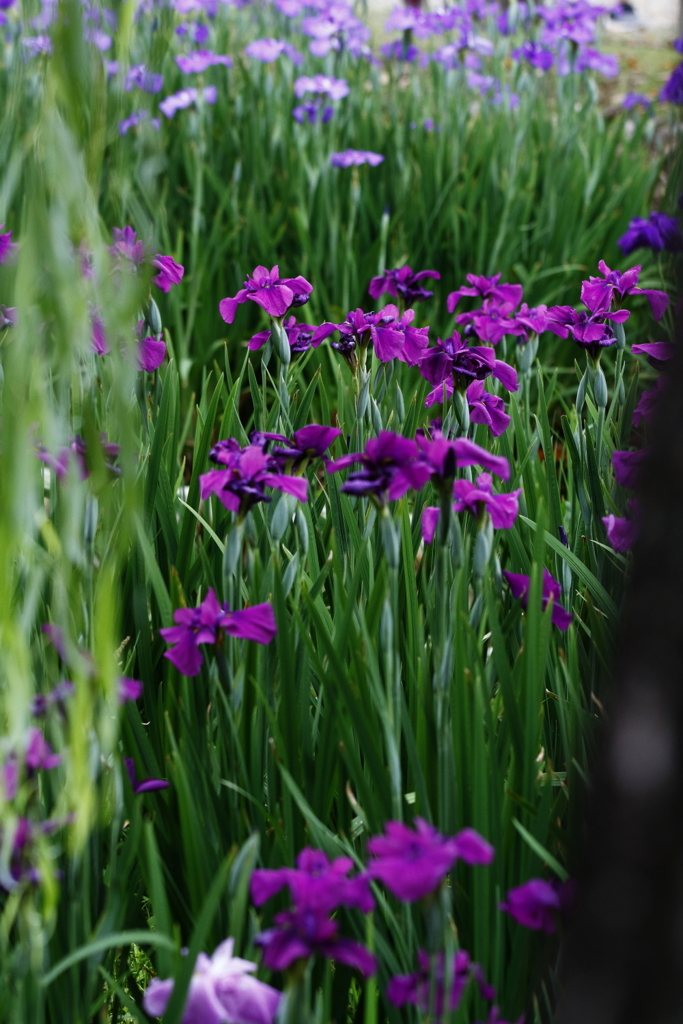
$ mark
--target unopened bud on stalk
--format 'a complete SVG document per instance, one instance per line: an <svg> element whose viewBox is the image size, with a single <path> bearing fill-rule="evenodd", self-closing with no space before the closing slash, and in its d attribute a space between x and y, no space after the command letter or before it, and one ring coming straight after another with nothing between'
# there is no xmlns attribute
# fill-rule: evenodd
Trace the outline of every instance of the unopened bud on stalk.
<svg viewBox="0 0 683 1024"><path fill-rule="evenodd" d="M585 403L585 399L588 380L588 371L586 371L581 379L577 390L576 401L576 411L580 414Z"/></svg>
<svg viewBox="0 0 683 1024"><path fill-rule="evenodd" d="M626 339L624 325L621 323L614 323L613 326L614 333L616 340L616 346L617 350L624 350L626 345Z"/></svg>
<svg viewBox="0 0 683 1024"><path fill-rule="evenodd" d="M225 546L223 561L223 572L226 580L230 577L234 576L241 555L244 532L244 521L234 524L227 536Z"/></svg>
<svg viewBox="0 0 683 1024"><path fill-rule="evenodd" d="M400 558L400 540L398 532L388 509L383 507L380 519L381 532L385 555L389 568L398 569Z"/></svg>
<svg viewBox="0 0 683 1024"><path fill-rule="evenodd" d="M394 625L390 601L387 596L384 601L380 624L380 640L383 651L393 651Z"/></svg>
<svg viewBox="0 0 683 1024"><path fill-rule="evenodd" d="M300 548L303 555L307 555L309 544L309 533L306 518L301 509L297 505L296 518L296 526Z"/></svg>
<svg viewBox="0 0 683 1024"><path fill-rule="evenodd" d="M289 341L281 321L274 318L271 333L271 340L276 353L283 365L288 366L291 360L291 351Z"/></svg>
<svg viewBox="0 0 683 1024"><path fill-rule="evenodd" d="M378 406L374 398L370 398L370 411L373 428L378 436L383 428L382 417Z"/></svg>
<svg viewBox="0 0 683 1024"><path fill-rule="evenodd" d="M606 381L602 368L598 365L595 371L593 382L593 391L597 407L603 409L606 407L608 399L608 393Z"/></svg>
<svg viewBox="0 0 683 1024"><path fill-rule="evenodd" d="M361 370L361 386L357 408L357 419L362 420L365 416L368 407L369 397L369 392L370 376Z"/></svg>
<svg viewBox="0 0 683 1024"><path fill-rule="evenodd" d="M475 543L473 562L473 574L475 578L481 580L483 577L491 555L491 546L485 527L479 529Z"/></svg>
<svg viewBox="0 0 683 1024"><path fill-rule="evenodd" d="M156 336L160 335L163 331L163 327L159 309L154 299L150 297L148 310L145 315L145 319L152 333Z"/></svg>
<svg viewBox="0 0 683 1024"><path fill-rule="evenodd" d="M455 389L453 393L453 399L456 416L463 434L467 434L470 424L469 408L466 396L460 390Z"/></svg>
<svg viewBox="0 0 683 1024"><path fill-rule="evenodd" d="M404 400L401 388L397 382L396 389L395 408L396 414L399 424L402 424L405 418L405 407Z"/></svg>

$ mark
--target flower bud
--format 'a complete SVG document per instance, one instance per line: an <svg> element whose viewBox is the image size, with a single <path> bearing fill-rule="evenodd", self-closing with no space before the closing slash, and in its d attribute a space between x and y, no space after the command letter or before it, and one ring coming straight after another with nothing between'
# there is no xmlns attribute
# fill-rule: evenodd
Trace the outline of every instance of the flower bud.
<svg viewBox="0 0 683 1024"><path fill-rule="evenodd" d="M479 529L475 543L473 562L473 574L476 579L482 579L491 555L491 545L488 538L486 529Z"/></svg>
<svg viewBox="0 0 683 1024"><path fill-rule="evenodd" d="M150 297L148 310L145 315L145 319L152 333L156 336L162 334L163 328L160 313L157 305L154 299Z"/></svg>
<svg viewBox="0 0 683 1024"><path fill-rule="evenodd" d="M291 360L291 351L289 341L284 328L278 321L274 320L271 332L271 340L276 353L283 365L288 366Z"/></svg>
<svg viewBox="0 0 683 1024"><path fill-rule="evenodd" d="M598 408L605 409L608 399L608 393L606 381L602 368L598 365L595 371L593 382L593 391L596 404Z"/></svg>
<svg viewBox="0 0 683 1024"><path fill-rule="evenodd" d="M588 379L588 371L586 371L582 377L577 390L576 401L576 411L580 414L585 403L585 398Z"/></svg>
<svg viewBox="0 0 683 1024"><path fill-rule="evenodd" d="M368 407L369 395L369 387L370 379L368 374L362 382L360 393L358 400L357 413L357 419L362 420L366 413Z"/></svg>
<svg viewBox="0 0 683 1024"><path fill-rule="evenodd" d="M404 400L401 388L397 382L396 388L395 411L399 424L402 424L405 418L405 407Z"/></svg>
<svg viewBox="0 0 683 1024"><path fill-rule="evenodd" d="M616 346L617 350L625 350L626 340L624 325L621 323L615 323L613 326L614 333L616 340Z"/></svg>
<svg viewBox="0 0 683 1024"><path fill-rule="evenodd" d="M381 414L378 406L374 398L370 398L370 411L373 428L378 436L382 430L383 426Z"/></svg>
<svg viewBox="0 0 683 1024"><path fill-rule="evenodd" d="M398 531L388 510L384 507L381 517L380 522L382 538L386 560L389 567L394 569L398 568L400 559L400 540Z"/></svg>
<svg viewBox="0 0 683 1024"><path fill-rule="evenodd" d="M297 505L296 516L296 526L300 550L304 556L307 554L309 545L309 536L308 527L305 515L301 509Z"/></svg>
<svg viewBox="0 0 683 1024"><path fill-rule="evenodd" d="M280 498L274 510L271 521L270 528L271 537L276 541L280 541L283 537L291 520L291 510L287 494L283 493Z"/></svg>

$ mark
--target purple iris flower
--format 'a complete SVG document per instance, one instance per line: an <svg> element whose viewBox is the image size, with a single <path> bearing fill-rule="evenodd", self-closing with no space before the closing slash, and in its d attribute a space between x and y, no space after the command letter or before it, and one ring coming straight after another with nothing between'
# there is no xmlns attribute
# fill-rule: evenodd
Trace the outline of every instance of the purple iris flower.
<svg viewBox="0 0 683 1024"><path fill-rule="evenodd" d="M650 447L647 446L637 451L614 451L612 458L613 469L617 483L624 488L634 490L638 489L643 464L649 456Z"/></svg>
<svg viewBox="0 0 683 1024"><path fill-rule="evenodd" d="M491 345L496 345L507 335L525 335L525 329L518 324L514 312L514 305L510 302L502 302L494 298L487 298L480 309L457 315L454 320L458 326L464 326L465 338L474 336Z"/></svg>
<svg viewBox="0 0 683 1024"><path fill-rule="evenodd" d="M314 424L310 424L293 433L291 441L284 437L280 438L283 443L274 445L270 448L270 454L282 471L301 470L311 459L323 457L331 444L343 432L338 428Z"/></svg>
<svg viewBox="0 0 683 1024"><path fill-rule="evenodd" d="M143 109L132 113L128 118L122 120L119 124L120 135L125 136L131 128L137 127L141 122L148 122L152 129L159 130L161 122L158 118L149 119L149 112Z"/></svg>
<svg viewBox="0 0 683 1024"><path fill-rule="evenodd" d="M492 476L488 473L483 473L478 476L476 484L466 479L456 480L454 486L455 501L453 507L456 512L467 510L480 522L488 511L494 529L511 529L519 512L518 496L523 492L521 488L508 493L494 494Z"/></svg>
<svg viewBox="0 0 683 1024"><path fill-rule="evenodd" d="M541 305L531 308L526 303L522 303L521 307L515 314L515 324L523 329L518 336L520 343L523 344L527 342L531 334L539 335L548 329L547 306Z"/></svg>
<svg viewBox="0 0 683 1024"><path fill-rule="evenodd" d="M518 62L525 60L534 67L547 72L553 65L555 60L554 55L550 50L544 48L537 43L527 40L519 47L511 51L511 57Z"/></svg>
<svg viewBox="0 0 683 1024"><path fill-rule="evenodd" d="M166 118L172 119L177 111L189 108L192 104L196 103L201 98L205 104L215 104L218 96L217 88L211 84L203 89L191 88L183 89L164 98L159 104L159 108Z"/></svg>
<svg viewBox="0 0 683 1024"><path fill-rule="evenodd" d="M280 992L251 976L257 969L257 964L233 956L234 941L231 937L219 945L211 958L202 952L197 956L181 1024L222 1024L233 1021L243 1024L273 1024L281 998ZM174 988L174 979L153 978L146 989L143 999L143 1008L150 1017L163 1017Z"/></svg>
<svg viewBox="0 0 683 1024"><path fill-rule="evenodd" d="M344 151L335 152L330 155L330 162L331 166L341 168L348 168L352 166L359 166L365 164L372 166L376 166L383 162L385 158L383 155L370 151L361 151L353 149L348 149Z"/></svg>
<svg viewBox="0 0 683 1024"><path fill-rule="evenodd" d="M169 787L170 783L165 780L151 778L141 781L137 779L134 760L131 758L124 758L124 765L130 780L134 795L138 795L142 793L158 791Z"/></svg>
<svg viewBox="0 0 683 1024"><path fill-rule="evenodd" d="M160 91L163 86L163 75L149 72L144 64L131 66L127 73L124 87L126 91L130 91L135 87L150 94L154 94Z"/></svg>
<svg viewBox="0 0 683 1024"><path fill-rule="evenodd" d="M572 621L572 615L558 603L561 596L561 586L544 567L543 577L542 607L544 611L551 597L553 601L552 614L552 622L562 631L566 630ZM527 607L530 585L530 577L522 574L516 574L503 570L503 575L508 582L513 597L521 602L523 609Z"/></svg>
<svg viewBox="0 0 683 1024"><path fill-rule="evenodd" d="M283 326L290 345L291 354L299 354L307 351L311 346L313 336L316 330L315 326L303 323L297 323L296 318L292 316L283 320ZM247 346L252 351L260 350L270 339L271 330L267 329L252 336Z"/></svg>
<svg viewBox="0 0 683 1024"><path fill-rule="evenodd" d="M489 864L494 858L494 848L473 829L465 828L452 837L445 837L422 818L416 817L414 830L399 821L386 822L384 835L372 837L368 842L368 849L373 858L368 864L367 873L370 877L381 881L390 892L403 902L414 902L435 891L459 858L470 864Z"/></svg>
<svg viewBox="0 0 683 1024"><path fill-rule="evenodd" d="M88 454L85 441L77 434L71 441L68 447L59 449L54 456L40 444L36 453L38 458L53 471L61 483L65 481L71 460L75 462L80 480L84 480L90 475L90 471L87 458ZM105 468L114 475L119 475L120 471L114 464L114 460L118 457L120 446L106 441L106 434L100 434L102 451L105 463Z"/></svg>
<svg viewBox="0 0 683 1024"><path fill-rule="evenodd" d="M292 900L297 909L309 908L329 913L340 906L359 908L364 913L369 913L375 906L367 877L362 875L352 878L346 877L355 865L350 858L341 857L330 862L323 851L306 848L297 856L297 868L259 869L252 872L250 883L251 898L256 906L260 906L286 886L290 889Z"/></svg>
<svg viewBox="0 0 683 1024"><path fill-rule="evenodd" d="M605 527L608 541L611 546L615 551L624 553L630 550L633 546L639 534L639 530L638 523L632 519L625 517L617 517L612 514L601 518Z"/></svg>
<svg viewBox="0 0 683 1024"><path fill-rule="evenodd" d="M485 449L464 437L453 440L448 439L437 429L433 429L429 438L424 433L416 435L416 440L419 450L418 466L426 468L428 475L418 487L422 486L429 477L437 490L442 491L444 486L451 487L457 468L478 465L508 481L510 477L509 461L504 457L493 455Z"/></svg>
<svg viewBox="0 0 683 1024"><path fill-rule="evenodd" d="M419 364L428 346L429 327L417 328L411 326L416 315L414 309L407 309L401 317L392 324L391 331L403 334L403 345L397 356L399 360L411 366L415 366Z"/></svg>
<svg viewBox="0 0 683 1024"><path fill-rule="evenodd" d="M574 68L575 72L578 73L588 70L592 70L597 72L608 78L615 78L619 73L619 60L615 54L608 54L602 53L592 48L586 47L579 50Z"/></svg>
<svg viewBox="0 0 683 1024"><path fill-rule="evenodd" d="M297 98L301 99L307 92L319 95L327 95L330 100L341 100L350 94L350 88L346 79L339 79L321 74L313 76L300 76L294 83L294 92Z"/></svg>
<svg viewBox="0 0 683 1024"><path fill-rule="evenodd" d="M399 60L411 63L418 59L420 55L420 50L412 44L406 45L403 40L397 40L384 44L380 47L380 51L384 57L395 60Z"/></svg>
<svg viewBox="0 0 683 1024"><path fill-rule="evenodd" d="M313 906L281 912L275 918L275 927L255 936L254 943L263 948L263 964L271 970L284 971L297 960L309 958L316 954L332 959L358 970L366 977L375 973L377 966L376 959L365 947L354 941L338 935L338 921L330 919L324 909Z"/></svg>
<svg viewBox="0 0 683 1024"><path fill-rule="evenodd" d="M151 265L160 272L151 280L165 293L168 293L173 285L179 284L184 275L184 267L176 262L171 257L157 254L150 259Z"/></svg>
<svg viewBox="0 0 683 1024"><path fill-rule="evenodd" d="M269 272L264 266L257 266L253 272L252 276L248 277L235 297L222 299L219 305L219 312L224 321L229 324L233 323L237 307L249 299L257 303L272 317L281 318L293 307L299 307L306 303L313 289L312 285L300 275L292 279L279 279L279 268L276 264Z"/></svg>
<svg viewBox="0 0 683 1024"><path fill-rule="evenodd" d="M138 680L128 677L119 677L118 684L118 701L122 704L128 701L137 701L142 694L143 690L143 684Z"/></svg>
<svg viewBox="0 0 683 1024"><path fill-rule="evenodd" d="M295 66L299 66L303 61L303 55L293 46L284 41L270 38L255 40L246 47L244 51L246 55L263 63L272 63L282 55L288 57Z"/></svg>
<svg viewBox="0 0 683 1024"><path fill-rule="evenodd" d="M233 63L231 58L226 55L218 55L211 51L201 49L185 55L179 55L175 57L176 62L181 70L184 74L201 73L205 71L208 67L216 65L223 65L229 68Z"/></svg>
<svg viewBox="0 0 683 1024"><path fill-rule="evenodd" d="M19 786L19 764L16 755L10 755L8 759L0 766L0 792L6 801L10 802L14 800L17 794Z"/></svg>
<svg viewBox="0 0 683 1024"><path fill-rule="evenodd" d="M651 107L652 103L651 99L645 95L630 92L625 95L622 105L626 110L633 109L639 105L647 109Z"/></svg>
<svg viewBox="0 0 683 1024"><path fill-rule="evenodd" d="M49 770L61 764L61 755L54 753L40 729L34 727L29 729L26 738L25 763L28 770L32 772L40 770Z"/></svg>
<svg viewBox="0 0 683 1024"><path fill-rule="evenodd" d="M326 467L328 472L336 472L357 462L362 462L363 469L351 473L342 487L343 492L359 496L368 496L383 506L387 501L400 499L414 484L415 465L418 449L416 442L389 431L381 431L377 438L368 440L363 453L349 453L330 463Z"/></svg>
<svg viewBox="0 0 683 1024"><path fill-rule="evenodd" d="M468 405L471 422L488 426L494 436L501 436L507 429L511 421L510 415L505 412L505 405L502 397L490 394L485 388L485 381L473 381L466 390L465 395Z"/></svg>
<svg viewBox="0 0 683 1024"><path fill-rule="evenodd" d="M204 661L197 645L221 643L224 634L265 644L270 643L278 631L272 607L268 602L231 612L227 605L218 603L214 590L210 588L203 602L195 608L180 608L173 613L176 625L159 631L165 642L176 645L164 654L184 676L197 676Z"/></svg>
<svg viewBox="0 0 683 1024"><path fill-rule="evenodd" d="M458 332L454 331L452 335L444 340L438 339L435 347L426 351L418 364L421 375L437 388L445 381L450 379L459 390L466 390L472 381L482 381L490 375L501 381L507 391L517 391L519 387L516 370L503 361L497 360L493 349L489 347L469 347Z"/></svg>
<svg viewBox="0 0 683 1024"><path fill-rule="evenodd" d="M45 34L40 34L33 37L26 37L22 39L22 44L31 56L36 56L40 54L44 54L48 55L52 53L52 42L49 36Z"/></svg>
<svg viewBox="0 0 683 1024"><path fill-rule="evenodd" d="M139 369L149 373L154 372L163 362L166 355L166 344L161 338L147 335L143 328L144 326L144 321L140 321L138 325L138 345L136 354Z"/></svg>
<svg viewBox="0 0 683 1024"><path fill-rule="evenodd" d="M670 77L660 92L659 97L660 101L679 105L683 104L683 64L679 64L673 71Z"/></svg>
<svg viewBox="0 0 683 1024"><path fill-rule="evenodd" d="M97 311L91 311L90 321L91 323L91 349L95 354L100 355L108 354L110 350L106 336L103 320Z"/></svg>
<svg viewBox="0 0 683 1024"><path fill-rule="evenodd" d="M47 694L36 694L32 699L30 709L33 716L40 717L46 713L49 707L56 704L60 711L64 712L66 699L72 695L75 690L73 682L66 680L62 680Z"/></svg>
<svg viewBox="0 0 683 1024"><path fill-rule="evenodd" d="M445 958L443 953L439 953L435 958L430 958L426 952L419 951L418 956L419 970L411 974L394 976L390 981L387 990L387 996L390 1002L399 1008L409 1003L415 1006L423 1013L428 1013L434 998L433 1006L437 1021L441 1020L444 1012L445 990ZM451 1012L457 1009L472 975L472 964L467 950L460 950L454 954L451 972L451 983L449 1007Z"/></svg>
<svg viewBox="0 0 683 1024"><path fill-rule="evenodd" d="M675 343L671 342L654 342L650 343L642 343L632 345L631 350L633 354L641 354L646 355L649 363L656 369L661 371L666 369L668 361L673 358L675 351Z"/></svg>
<svg viewBox="0 0 683 1024"><path fill-rule="evenodd" d="M559 887L540 879L532 879L526 883L509 891L505 902L500 903L500 909L510 914L517 922L525 927L551 934L556 931L556 915L561 911L561 901Z"/></svg>
<svg viewBox="0 0 683 1024"><path fill-rule="evenodd" d="M647 297L655 320L660 320L669 305L669 297L666 292L652 289L644 289L636 287L642 265L635 266L623 273L617 270L611 270L603 260L599 260L598 268L604 279L592 277L582 283L581 299L590 310L610 309L613 299L621 300L627 295L643 295Z"/></svg>
<svg viewBox="0 0 683 1024"><path fill-rule="evenodd" d="M447 296L447 308L449 313L453 313L461 297L465 296L485 299L489 298L499 303L510 304L513 309L521 302L523 295L523 287L519 285L503 283L499 284L501 273L490 277L467 274L466 279L469 285L463 286Z"/></svg>
<svg viewBox="0 0 683 1024"><path fill-rule="evenodd" d="M632 422L635 427L638 427L642 420L646 422L651 422L659 405L663 391L666 386L666 377L660 376L654 386L641 394L638 404L634 410Z"/></svg>
<svg viewBox="0 0 683 1024"><path fill-rule="evenodd" d="M640 248L649 248L658 253L663 250L675 253L683 250L683 239L677 218L671 217L659 212L652 212L647 220L640 218L635 218L630 221L628 231L618 239L617 243L625 256Z"/></svg>
<svg viewBox="0 0 683 1024"><path fill-rule="evenodd" d="M264 444L250 444L242 449L236 439L229 439L215 445L209 456L212 461L225 468L210 471L200 476L200 492L203 500L214 493L225 507L243 517L255 503L262 501L268 503L271 499L264 487L273 488L292 495L300 501L307 501L308 480L280 473L277 460L265 450Z"/></svg>
<svg viewBox="0 0 683 1024"><path fill-rule="evenodd" d="M7 307L3 304L0 304L0 330L10 327L16 326L17 311L15 307Z"/></svg>
<svg viewBox="0 0 683 1024"><path fill-rule="evenodd" d="M318 99L295 106L292 111L293 118L300 124L305 124L307 121L312 124L317 123L325 124L332 118L334 111L332 107L323 103Z"/></svg>
<svg viewBox="0 0 683 1024"><path fill-rule="evenodd" d="M589 289L582 288L581 297L589 312L575 310L572 306L553 306L548 309L548 328L560 337L567 338L570 334L579 346L586 349L593 358L597 358L601 348L611 346L616 340L612 329L606 321L624 323L630 316L629 311L623 309L610 312L611 295L609 290L599 290L595 295L589 285Z"/></svg>
<svg viewBox="0 0 683 1024"><path fill-rule="evenodd" d="M409 326L410 320L406 323L403 331L398 328L399 311L395 305L389 304L377 313L365 313L359 308L348 313L344 322L340 324L325 322L315 332L312 339L312 344L315 348L326 338L336 331L342 336L340 341L331 343L332 347L342 354L353 370L357 364L357 349L365 350L371 345L380 361L388 362L400 355L405 344L405 327Z"/></svg>
<svg viewBox="0 0 683 1024"><path fill-rule="evenodd" d="M112 229L114 243L109 250L119 264L124 261L131 263L136 271L146 259L144 243L140 240L132 227L127 226L121 229L117 228ZM149 258L150 265L159 272L152 280L163 292L168 293L171 287L181 281L184 275L184 267L169 257L158 253Z"/></svg>
<svg viewBox="0 0 683 1024"><path fill-rule="evenodd" d="M368 291L373 300L379 299L382 294L387 293L402 300L406 306L410 306L417 301L425 301L433 296L433 292L424 288L420 282L428 278L440 280L439 272L431 270L425 270L415 273L407 266L391 270L385 270L384 275L372 278L368 287Z"/></svg>
<svg viewBox="0 0 683 1024"><path fill-rule="evenodd" d="M18 247L18 244L12 242L12 231L2 233L1 230L4 224L0 224L0 265L5 264L9 261Z"/></svg>

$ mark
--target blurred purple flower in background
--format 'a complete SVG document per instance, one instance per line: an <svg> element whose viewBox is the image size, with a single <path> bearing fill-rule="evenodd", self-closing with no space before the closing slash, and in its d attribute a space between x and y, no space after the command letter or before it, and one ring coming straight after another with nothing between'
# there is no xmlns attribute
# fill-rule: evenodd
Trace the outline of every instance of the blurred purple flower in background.
<svg viewBox="0 0 683 1024"><path fill-rule="evenodd" d="M321 74L313 76L301 76L294 81L294 92L297 98L301 99L307 92L318 95L327 95L330 100L339 100L349 95L350 88L346 79L339 79Z"/></svg>
<svg viewBox="0 0 683 1024"><path fill-rule="evenodd" d="M414 273L408 265L391 270L385 270L383 275L372 278L368 288L368 292L373 300L379 299L381 295L386 293L403 300L406 306L410 306L417 301L425 301L433 296L433 292L424 288L421 282L429 278L439 280L441 276L439 272L432 270L425 270Z"/></svg>
<svg viewBox="0 0 683 1024"><path fill-rule="evenodd" d="M419 970L411 974L394 976L390 981L387 990L388 1000L399 1008L409 1003L417 1007L422 1013L427 1013L433 1007L437 1022L442 1019L445 1008L445 996L446 982L445 957L442 952L431 958L425 951L418 951ZM448 1011L455 1011L459 1006L464 992L472 976L473 965L467 950L459 950L454 955L450 972L451 980Z"/></svg>
<svg viewBox="0 0 683 1024"><path fill-rule="evenodd" d="M142 793L158 791L169 787L170 783L166 780L151 778L143 780L138 780L135 771L135 764L133 758L124 758L124 765L129 778L134 795L138 795Z"/></svg>
<svg viewBox="0 0 683 1024"><path fill-rule="evenodd" d="M244 50L246 55L263 63L272 63L282 55L288 57L295 66L299 66L303 61L303 55L293 46L285 41L269 38L254 40Z"/></svg>
<svg viewBox="0 0 683 1024"><path fill-rule="evenodd" d="M17 244L12 242L12 231L2 233L1 230L4 226L4 224L0 224L0 265L5 264L11 259L18 248Z"/></svg>
<svg viewBox="0 0 683 1024"><path fill-rule="evenodd" d="M361 875L351 878L346 877L355 865L350 858L342 857L330 861L323 851L306 848L297 855L296 868L258 869L252 872L250 883L251 898L256 906L260 906L287 885L290 890L292 901L298 909L311 908L330 913L339 906L354 907L367 914L376 906L370 890L368 877Z"/></svg>
<svg viewBox="0 0 683 1024"><path fill-rule="evenodd" d="M149 72L144 63L130 67L126 75L125 83L124 87L126 91L130 91L134 88L138 88L150 94L154 94L160 91L163 86L163 75Z"/></svg>
<svg viewBox="0 0 683 1024"><path fill-rule="evenodd" d="M155 130L159 130L161 125L160 119L156 118L150 118L148 110L142 110L133 112L129 117L122 120L119 124L119 130L121 135L125 136L131 128L136 127L142 123L148 123Z"/></svg>
<svg viewBox="0 0 683 1024"><path fill-rule="evenodd" d="M561 630L566 630L570 624L573 616L563 607L558 603L561 596L561 586L545 567L543 571L542 609L545 610L549 600L553 599L552 616L552 623ZM528 601L530 586L530 577L522 574L516 574L503 570L503 575L507 580L513 597L521 602L522 607L526 609Z"/></svg>
<svg viewBox="0 0 683 1024"><path fill-rule="evenodd" d="M675 68L670 77L661 90L659 96L660 101L679 105L683 104L683 63Z"/></svg>
<svg viewBox="0 0 683 1024"><path fill-rule="evenodd" d="M651 108L652 100L644 94L640 94L629 92L624 98L622 105L626 110L633 109L639 105L647 109Z"/></svg>
<svg viewBox="0 0 683 1024"><path fill-rule="evenodd" d="M368 839L367 847L372 857L366 870L369 876L382 882L391 893L403 902L413 902L428 895L436 890L459 858L470 864L490 864L494 856L494 848L474 830L467 828L451 837L445 837L421 817L415 817L415 830L400 822L390 821L385 824L385 834Z"/></svg>
<svg viewBox="0 0 683 1024"><path fill-rule="evenodd" d="M612 458L613 469L617 483L624 488L634 490L638 489L642 466L649 456L650 448L647 446L637 451L614 451Z"/></svg>
<svg viewBox="0 0 683 1024"><path fill-rule="evenodd" d="M561 908L559 884L552 884L540 879L532 879L526 883L509 891L505 902L500 903L500 909L511 915L520 925L535 930L541 930L550 935L556 930L556 917Z"/></svg>
<svg viewBox="0 0 683 1024"><path fill-rule="evenodd" d="M330 154L330 164L334 167L345 168L367 164L371 166L377 166L385 160L384 156L370 151L362 151L351 149Z"/></svg>
<svg viewBox="0 0 683 1024"><path fill-rule="evenodd" d="M159 108L166 117L170 119L174 117L175 113L180 110L189 108L192 104L197 102L201 98L205 104L216 104L218 94L215 86L210 85L201 90L194 88L184 89L168 96L159 104Z"/></svg>
<svg viewBox="0 0 683 1024"><path fill-rule="evenodd" d="M625 256L640 248L651 248L655 253L663 250L671 252L680 252L683 248L683 238L677 218L671 217L659 212L652 212L647 220L640 218L635 218L630 221L628 231L618 239L617 243Z"/></svg>
<svg viewBox="0 0 683 1024"><path fill-rule="evenodd" d="M469 284L461 287L447 296L447 307L449 314L454 311L461 297L488 298L492 299L499 303L510 303L514 309L521 301L523 296L523 286L518 284L499 284L501 273L490 277L469 274L465 276Z"/></svg>
<svg viewBox="0 0 683 1024"><path fill-rule="evenodd" d="M254 943L263 948L263 964L271 970L284 971L297 960L309 958L317 954L356 969L365 977L374 974L377 968L377 960L366 948L355 941L339 935L338 921L329 918L325 910L317 906L284 911L275 916L275 927L261 933L254 938Z"/></svg>
<svg viewBox="0 0 683 1024"><path fill-rule="evenodd" d="M204 72L208 67L216 65L223 65L229 68L233 65L232 59L226 55L219 55L207 50L198 50L185 55L177 55L175 59L181 71L186 74Z"/></svg>
<svg viewBox="0 0 683 1024"><path fill-rule="evenodd" d="M554 54L549 50L544 48L537 43L527 40L519 47L511 51L511 57L515 60L520 61L525 60L534 67L545 71L549 70L553 65L555 61Z"/></svg>

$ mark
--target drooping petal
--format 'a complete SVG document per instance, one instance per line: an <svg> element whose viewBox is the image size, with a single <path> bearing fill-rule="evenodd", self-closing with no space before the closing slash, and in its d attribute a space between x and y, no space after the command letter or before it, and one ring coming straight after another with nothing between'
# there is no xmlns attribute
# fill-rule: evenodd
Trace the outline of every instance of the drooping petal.
<svg viewBox="0 0 683 1024"><path fill-rule="evenodd" d="M440 513L439 507L428 506L423 508L421 520L421 535L425 543L430 544L432 543L438 522Z"/></svg>
<svg viewBox="0 0 683 1024"><path fill-rule="evenodd" d="M234 298L225 298L219 302L219 312L223 320L229 324L233 323L238 305L246 302L248 295L247 289L240 289Z"/></svg>
<svg viewBox="0 0 683 1024"><path fill-rule="evenodd" d="M229 612L225 612L219 621L220 626L230 635L264 644L271 643L277 632L277 626L272 606L268 601L245 609Z"/></svg>
<svg viewBox="0 0 683 1024"><path fill-rule="evenodd" d="M153 372L162 364L166 355L166 345L164 341L148 335L139 342L137 353L138 362L141 369L146 372Z"/></svg>

